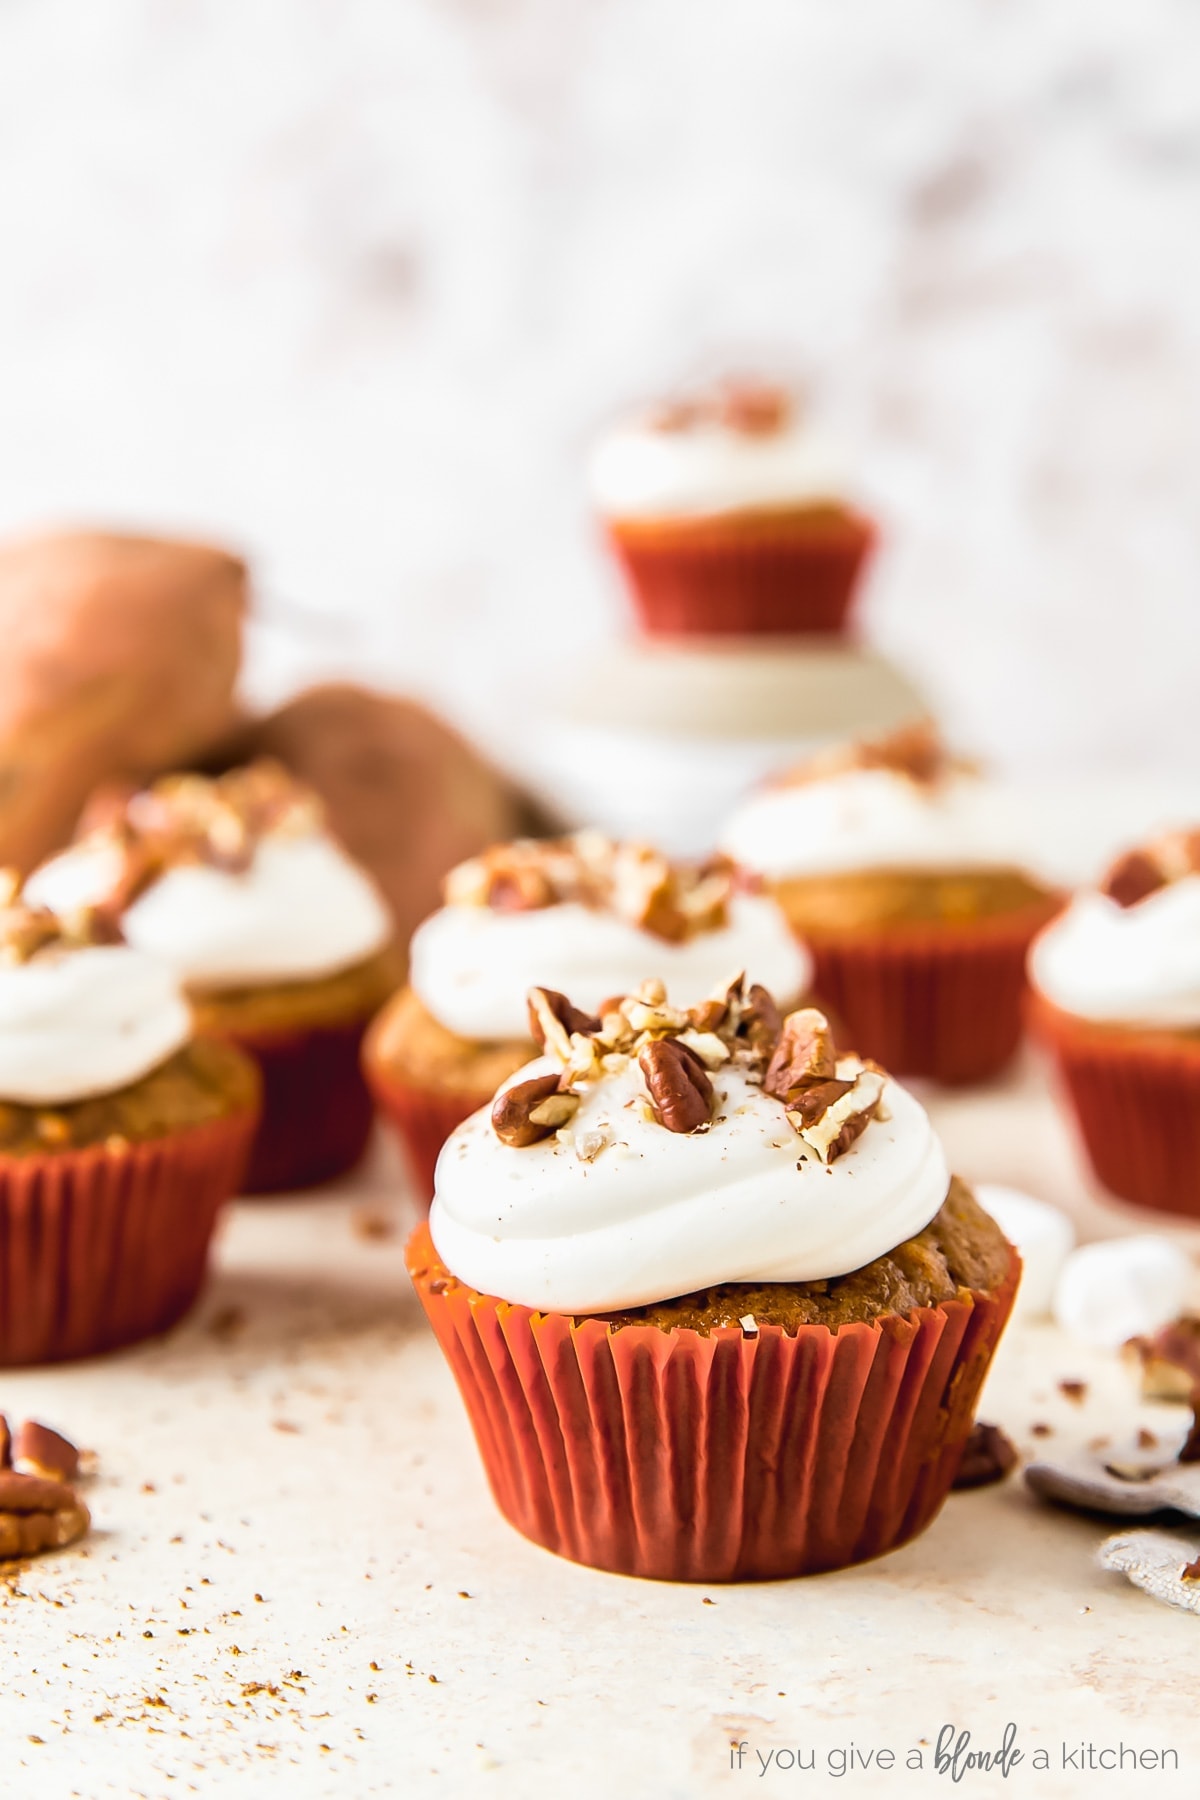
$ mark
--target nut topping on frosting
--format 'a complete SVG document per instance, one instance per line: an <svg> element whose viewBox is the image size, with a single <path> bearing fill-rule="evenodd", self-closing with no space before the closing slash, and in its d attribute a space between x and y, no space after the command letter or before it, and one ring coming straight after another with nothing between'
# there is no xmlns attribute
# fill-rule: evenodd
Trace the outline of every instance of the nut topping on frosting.
<svg viewBox="0 0 1200 1800"><path fill-rule="evenodd" d="M713 426L722 427L737 434L754 437L769 436L782 431L791 423L795 409L795 398L789 391L775 384L749 379L728 379L707 390L679 396L662 402L651 410L646 421L651 430L671 435Z"/></svg>
<svg viewBox="0 0 1200 1800"><path fill-rule="evenodd" d="M879 770L888 771L907 778L919 787L935 788L956 772L965 772L971 765L950 755L931 719L922 719L878 738L859 740L821 752L806 762L778 777L773 786L791 787L855 772Z"/></svg>
<svg viewBox="0 0 1200 1800"><path fill-rule="evenodd" d="M726 926L733 883L733 865L723 857L698 865L674 863L648 845L616 842L593 831L555 840L520 840L496 846L451 870L443 885L447 905L488 907L496 912L533 911L568 902L611 912L628 923L674 944L687 941L698 933Z"/></svg>
<svg viewBox="0 0 1200 1800"><path fill-rule="evenodd" d="M877 1114L885 1079L882 1070L853 1056L838 1058L827 1018L811 1007L781 1018L772 997L757 984L747 991L740 975L718 994L685 1011L668 1005L662 982L646 982L637 992L609 1005L598 1022L581 1013L561 994L534 988L529 997L530 1019L541 1046L561 1064L561 1074L536 1077L503 1091L492 1108L492 1124L501 1142L519 1148L539 1142L567 1124L588 1084L618 1073L636 1058L648 1094L648 1116L670 1132L689 1134L707 1129L713 1119L714 1095L709 1073L729 1063L781 1104L792 1127L816 1159L828 1165L850 1147ZM589 1145L583 1158L590 1161L604 1145Z"/></svg>
<svg viewBox="0 0 1200 1800"><path fill-rule="evenodd" d="M27 964L40 956L93 946L119 944L123 941L118 920L107 907L82 907L70 914L61 916L12 898L16 886L7 870L0 873L0 894L7 897L0 905L0 965L10 966Z"/></svg>
<svg viewBox="0 0 1200 1800"><path fill-rule="evenodd" d="M1167 833L1118 857L1100 883L1100 891L1124 908L1129 908L1178 880L1200 873L1200 829Z"/></svg>

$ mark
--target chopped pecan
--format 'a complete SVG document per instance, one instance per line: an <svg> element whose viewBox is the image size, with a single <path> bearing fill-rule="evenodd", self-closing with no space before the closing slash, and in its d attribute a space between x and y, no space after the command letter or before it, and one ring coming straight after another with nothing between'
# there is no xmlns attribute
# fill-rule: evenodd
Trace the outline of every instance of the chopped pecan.
<svg viewBox="0 0 1200 1800"><path fill-rule="evenodd" d="M998 1426L978 1421L973 1426L965 1447L953 1485L957 1490L974 1488L991 1484L1004 1479L1016 1465L1018 1458L1017 1451L1008 1437Z"/></svg>
<svg viewBox="0 0 1200 1800"><path fill-rule="evenodd" d="M530 991L527 1003L531 1036L540 1047L546 1047L549 1040L554 1039L553 1047L558 1048L560 1041L564 1044L561 1054L565 1055L569 1049L569 1037L576 1033L588 1036L599 1030L601 1021L573 1006L566 996L554 990L535 988ZM562 1041L554 1028L556 1024L563 1035Z"/></svg>
<svg viewBox="0 0 1200 1800"><path fill-rule="evenodd" d="M1169 1323L1153 1336L1133 1338L1124 1347L1124 1353L1140 1371L1142 1395L1147 1399L1187 1402L1195 1388L1200 1388L1200 1318L1186 1315Z"/></svg>
<svg viewBox="0 0 1200 1800"><path fill-rule="evenodd" d="M856 1075L846 1092L832 1098L830 1103L818 1116L805 1120L790 1103L789 1116L802 1139L827 1166L850 1148L876 1114L885 1079L874 1070L863 1068ZM829 1083L830 1089L840 1087L840 1080Z"/></svg>
<svg viewBox="0 0 1200 1800"><path fill-rule="evenodd" d="M0 1560L33 1555L48 1549L59 1548L82 1536L90 1522L88 1510L70 1487L59 1481L5 1470L0 1473Z"/></svg>
<svg viewBox="0 0 1200 1800"><path fill-rule="evenodd" d="M719 412L723 422L733 431L750 436L769 436L780 432L788 423L792 408L791 398L785 389L762 382L740 381L726 383Z"/></svg>
<svg viewBox="0 0 1200 1800"><path fill-rule="evenodd" d="M80 1460L78 1450L70 1441L50 1428L34 1420L25 1420L18 1427L11 1441L11 1464L20 1473L65 1482L73 1480L78 1473Z"/></svg>
<svg viewBox="0 0 1200 1800"><path fill-rule="evenodd" d="M686 1046L673 1039L663 1038L643 1045L638 1054L638 1061L659 1123L672 1132L684 1134L693 1132L710 1123L712 1116L712 1084L700 1059Z"/></svg>
<svg viewBox="0 0 1200 1800"><path fill-rule="evenodd" d="M1155 859L1144 850L1132 850L1119 858L1110 868L1101 882L1101 891L1123 908L1129 908L1168 885L1167 878Z"/></svg>
<svg viewBox="0 0 1200 1800"><path fill-rule="evenodd" d="M1187 1437L1179 1452L1178 1459L1180 1463L1187 1464L1200 1463L1200 1390L1196 1391L1192 1398L1193 1417L1191 1426Z"/></svg>
<svg viewBox="0 0 1200 1800"><path fill-rule="evenodd" d="M805 1088L815 1083L828 1081L836 1076L837 1066L832 1034L826 1016L814 1008L806 1008L789 1015L783 1022L778 1042L767 1069L763 1084L765 1092L789 1104Z"/></svg>
<svg viewBox="0 0 1200 1800"><path fill-rule="evenodd" d="M753 984L748 991L738 1020L737 1035L739 1040L745 1042L752 1052L767 1062L773 1057L783 1029L783 1017L774 999L766 989L759 984Z"/></svg>
<svg viewBox="0 0 1200 1800"><path fill-rule="evenodd" d="M491 1113L492 1126L498 1138L507 1146L518 1148L528 1147L550 1136L573 1116L579 1104L579 1096L560 1089L558 1074L549 1074L525 1081L507 1089L496 1098Z"/></svg>

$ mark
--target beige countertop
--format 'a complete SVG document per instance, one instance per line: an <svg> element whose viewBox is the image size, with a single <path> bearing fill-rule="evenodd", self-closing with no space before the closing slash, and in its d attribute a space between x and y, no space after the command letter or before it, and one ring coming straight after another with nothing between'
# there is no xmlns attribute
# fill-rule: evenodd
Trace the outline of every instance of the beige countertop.
<svg viewBox="0 0 1200 1800"><path fill-rule="evenodd" d="M404 1279L401 1242L411 1214L389 1145L379 1145L364 1175L319 1199L237 1205L226 1220L211 1286L192 1318L168 1340L92 1364L5 1375L0 1406L59 1424L98 1452L91 1539L0 1580L0 1721L3 1800L207 1793L363 1796L401 1794L664 1796L841 1794L1192 1795L1200 1763L1195 1686L1200 1620L1155 1603L1094 1564L1104 1524L1038 1507L1019 1483L955 1496L923 1539L871 1566L799 1582L705 1589L617 1579L559 1561L517 1537L490 1505L458 1399ZM1073 1206L1088 1236L1121 1228L1131 1216L1090 1194L1039 1071L1030 1064L1002 1088L931 1101L954 1162L966 1176L1013 1182ZM1048 1325L1010 1331L983 1407L1029 1451L1034 1421L1054 1425L1039 1454L1132 1418L1132 1389L1113 1361L1073 1346ZM1025 1760L1009 1774L969 1772L958 1786L932 1771L932 1746L946 1724L993 1750L1011 1720ZM1177 1751L1181 1770L1104 1776L1062 1760L1083 1746ZM896 1764L834 1772L852 1743L858 1754L892 1750ZM1072 1405L1055 1386L1063 1376L1088 1380L1086 1402ZM922 1750L923 1773L905 1767L911 1749Z"/></svg>

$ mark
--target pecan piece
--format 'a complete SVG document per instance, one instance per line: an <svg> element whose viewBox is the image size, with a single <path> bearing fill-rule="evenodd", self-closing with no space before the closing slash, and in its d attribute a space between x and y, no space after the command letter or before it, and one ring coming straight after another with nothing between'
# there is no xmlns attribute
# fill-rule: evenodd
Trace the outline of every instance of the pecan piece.
<svg viewBox="0 0 1200 1800"><path fill-rule="evenodd" d="M48 1549L59 1548L82 1536L91 1522L87 1509L70 1487L61 1482L7 1470L0 1473L0 1560L33 1555Z"/></svg>
<svg viewBox="0 0 1200 1800"><path fill-rule="evenodd" d="M883 1091L884 1079L876 1070L864 1068L859 1070L844 1092L832 1096L829 1103L814 1117L805 1118L798 1104L788 1103L789 1117L802 1139L825 1165L832 1163L854 1143L875 1115ZM835 1080L827 1084L831 1090L842 1088L841 1080Z"/></svg>
<svg viewBox="0 0 1200 1800"><path fill-rule="evenodd" d="M506 1146L518 1148L528 1147L550 1136L572 1117L579 1104L579 1096L559 1090L559 1075L549 1074L516 1084L498 1096L492 1106L491 1121L496 1135Z"/></svg>
<svg viewBox="0 0 1200 1800"><path fill-rule="evenodd" d="M807 1008L790 1014L782 1023L781 1034L764 1078L764 1091L788 1104L806 1087L814 1083L829 1081L837 1076L836 1057L831 1031L826 1016L813 1008Z"/></svg>
<svg viewBox="0 0 1200 1800"><path fill-rule="evenodd" d="M1200 1463L1200 1387L1193 1392L1192 1401L1193 1417L1188 1436L1178 1454L1178 1461L1183 1464L1191 1464Z"/></svg>
<svg viewBox="0 0 1200 1800"><path fill-rule="evenodd" d="M753 984L748 991L738 1023L737 1037L766 1062L773 1057L783 1029L783 1018L773 996L761 984Z"/></svg>
<svg viewBox="0 0 1200 1800"><path fill-rule="evenodd" d="M79 1452L71 1442L50 1428L34 1420L25 1420L18 1427L12 1439L11 1452L12 1466L20 1473L66 1482L75 1478L79 1470Z"/></svg>
<svg viewBox="0 0 1200 1800"><path fill-rule="evenodd" d="M554 1026L555 1022L561 1029L564 1056L569 1050L569 1037L576 1033L589 1036L600 1029L601 1021L573 1006L566 996L554 990L535 988L529 992L527 1004L531 1036L540 1047L545 1048L549 1040L553 1040L551 1047L557 1049L560 1041Z"/></svg>
<svg viewBox="0 0 1200 1800"><path fill-rule="evenodd" d="M708 1125L712 1116L712 1085L701 1061L687 1046L671 1039L659 1039L643 1045L638 1054L638 1061L659 1123L672 1132L686 1134Z"/></svg>
<svg viewBox="0 0 1200 1800"><path fill-rule="evenodd" d="M952 1486L957 1490L980 1487L1003 1480L1017 1464L1018 1456L1015 1447L1000 1427L977 1420L973 1426Z"/></svg>
<svg viewBox="0 0 1200 1800"><path fill-rule="evenodd" d="M1123 908L1129 908L1168 885L1167 877L1156 860L1144 850L1133 850L1120 857L1108 871L1101 885L1101 891Z"/></svg>
<svg viewBox="0 0 1200 1800"><path fill-rule="evenodd" d="M721 411L722 422L731 430L748 436L769 436L780 432L788 422L791 411L790 397L785 390L762 382L741 381L728 383L722 396Z"/></svg>

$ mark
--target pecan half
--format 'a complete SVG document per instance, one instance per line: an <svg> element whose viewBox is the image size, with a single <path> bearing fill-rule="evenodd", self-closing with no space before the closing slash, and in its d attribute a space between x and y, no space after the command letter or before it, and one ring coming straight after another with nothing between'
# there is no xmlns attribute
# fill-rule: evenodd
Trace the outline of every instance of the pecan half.
<svg viewBox="0 0 1200 1800"><path fill-rule="evenodd" d="M788 422L791 412L791 399L786 390L761 382L741 381L728 383L725 389L720 410L722 421L732 430L748 436L769 436L780 432Z"/></svg>
<svg viewBox="0 0 1200 1800"><path fill-rule="evenodd" d="M643 1045L638 1054L638 1061L659 1122L670 1131L683 1134L691 1133L711 1123L713 1087L701 1061L689 1048L672 1039L663 1038Z"/></svg>
<svg viewBox="0 0 1200 1800"><path fill-rule="evenodd" d="M737 1037L766 1062L773 1057L783 1029L783 1017L774 999L768 991L759 984L753 984L749 990L738 1022Z"/></svg>
<svg viewBox="0 0 1200 1800"><path fill-rule="evenodd" d="M1101 884L1101 891L1123 908L1129 908L1168 885L1167 878L1155 859L1143 850L1133 850L1120 857L1109 869Z"/></svg>
<svg viewBox="0 0 1200 1800"><path fill-rule="evenodd" d="M539 1046L545 1048L549 1038L554 1040L552 1047L557 1048L560 1041L554 1029L555 1022L561 1029L565 1046L562 1055L569 1049L569 1037L575 1033L589 1036L600 1029L601 1021L573 1006L566 996L554 990L535 988L529 992L527 1005L531 1036Z"/></svg>
<svg viewBox="0 0 1200 1800"><path fill-rule="evenodd" d="M0 1472L0 1560L33 1555L48 1549L59 1548L82 1536L90 1524L88 1510L71 1488L61 1482L7 1470Z"/></svg>
<svg viewBox="0 0 1200 1800"><path fill-rule="evenodd" d="M20 1473L66 1482L75 1478L79 1470L79 1452L71 1442L50 1428L34 1420L25 1420L18 1427L12 1439L11 1450L12 1466Z"/></svg>
<svg viewBox="0 0 1200 1800"><path fill-rule="evenodd" d="M972 1426L953 1485L956 1490L969 1489L992 1484L1005 1478L1017 1464L1018 1456L1015 1447L1000 1427L979 1420Z"/></svg>
<svg viewBox="0 0 1200 1800"><path fill-rule="evenodd" d="M528 1147L550 1136L573 1116L579 1104L579 1096L559 1089L559 1076L553 1073L520 1083L500 1094L492 1105L491 1122L497 1137L507 1146L517 1148Z"/></svg>
<svg viewBox="0 0 1200 1800"><path fill-rule="evenodd" d="M836 1076L836 1057L831 1030L825 1015L813 1008L806 1008L789 1015L783 1022L777 1045L769 1063L763 1085L766 1093L789 1103L805 1088L816 1082L827 1082Z"/></svg>

